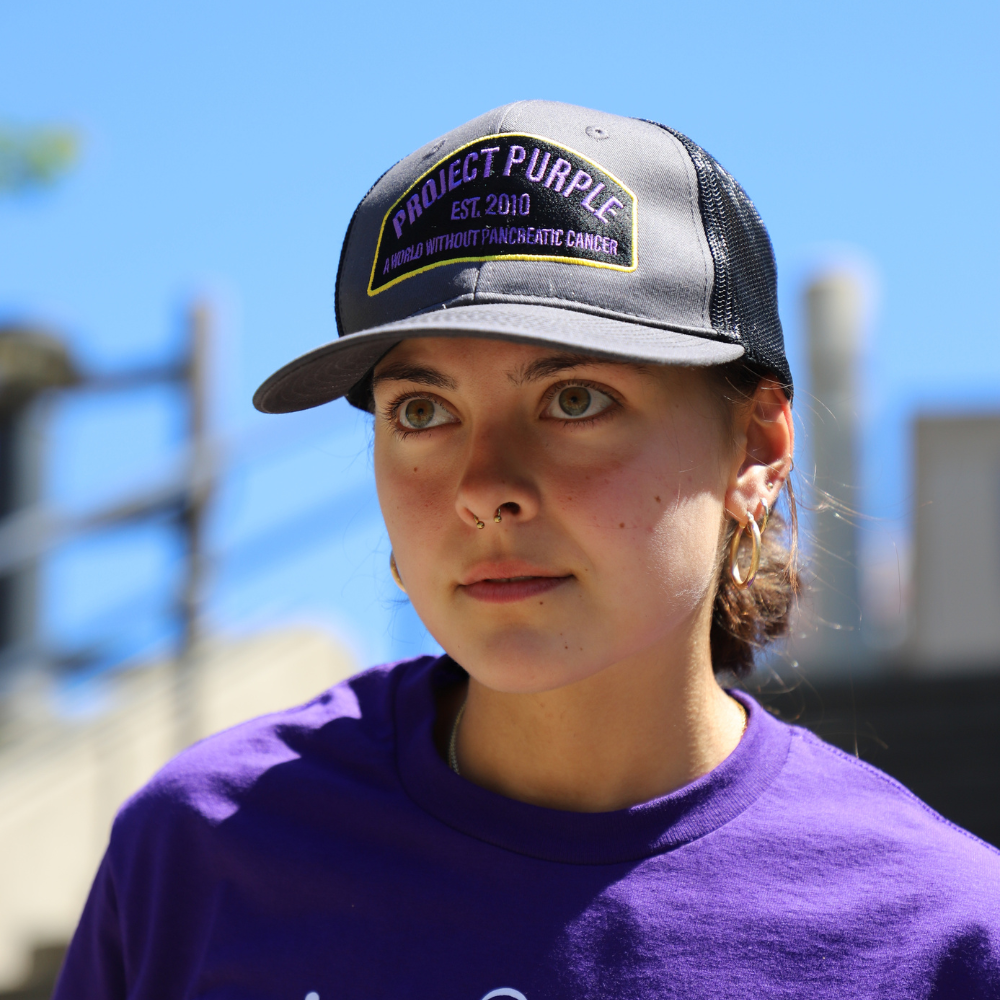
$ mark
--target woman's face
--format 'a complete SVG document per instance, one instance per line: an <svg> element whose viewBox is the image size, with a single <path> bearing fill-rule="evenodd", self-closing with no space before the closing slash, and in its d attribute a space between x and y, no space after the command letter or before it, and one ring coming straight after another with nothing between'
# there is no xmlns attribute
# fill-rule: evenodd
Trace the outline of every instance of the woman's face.
<svg viewBox="0 0 1000 1000"><path fill-rule="evenodd" d="M539 692L572 683L637 654L679 641L699 627L707 636L727 494L740 463L723 408L706 375L696 369L621 364L565 354L549 348L477 339L428 338L403 341L380 362L375 371L375 470L380 501L400 574L417 613L443 648L479 682L501 692Z"/></svg>

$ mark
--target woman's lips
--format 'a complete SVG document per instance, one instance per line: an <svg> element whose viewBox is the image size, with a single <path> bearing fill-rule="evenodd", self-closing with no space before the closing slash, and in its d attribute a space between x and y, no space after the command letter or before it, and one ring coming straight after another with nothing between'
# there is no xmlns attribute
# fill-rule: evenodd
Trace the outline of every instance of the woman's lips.
<svg viewBox="0 0 1000 1000"><path fill-rule="evenodd" d="M533 597L551 590L570 580L573 576L541 576L534 575L503 578L492 578L482 579L470 584L461 585L461 590L473 599L490 603L508 603Z"/></svg>

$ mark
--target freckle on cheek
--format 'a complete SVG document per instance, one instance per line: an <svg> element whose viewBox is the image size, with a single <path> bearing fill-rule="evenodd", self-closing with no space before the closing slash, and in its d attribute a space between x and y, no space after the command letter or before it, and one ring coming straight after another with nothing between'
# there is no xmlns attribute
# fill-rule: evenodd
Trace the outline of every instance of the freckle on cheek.
<svg viewBox="0 0 1000 1000"><path fill-rule="evenodd" d="M662 502L660 496L655 496L654 498L657 503L658 503Z"/></svg>
<svg viewBox="0 0 1000 1000"><path fill-rule="evenodd" d="M414 474L415 473L418 471L418 467L414 467L413 470Z"/></svg>
<svg viewBox="0 0 1000 1000"><path fill-rule="evenodd" d="M625 523L623 522L622 521L619 525L619 528L623 528L625 527Z"/></svg>

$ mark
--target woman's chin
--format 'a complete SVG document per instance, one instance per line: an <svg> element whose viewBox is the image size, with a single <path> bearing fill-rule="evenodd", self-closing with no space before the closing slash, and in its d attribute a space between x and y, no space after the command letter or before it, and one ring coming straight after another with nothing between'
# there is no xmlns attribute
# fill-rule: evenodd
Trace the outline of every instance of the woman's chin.
<svg viewBox="0 0 1000 1000"><path fill-rule="evenodd" d="M584 680L609 665L588 650L586 656L580 648L581 643L566 643L549 633L522 629L513 634L493 635L488 643L478 642L467 647L463 655L453 656L479 684L498 692L514 694L542 693Z"/></svg>

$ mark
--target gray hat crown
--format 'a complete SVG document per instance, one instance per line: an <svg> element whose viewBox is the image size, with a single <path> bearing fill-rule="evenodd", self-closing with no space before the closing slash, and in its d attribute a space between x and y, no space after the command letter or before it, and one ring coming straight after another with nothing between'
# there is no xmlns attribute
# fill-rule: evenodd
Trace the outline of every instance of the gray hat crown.
<svg viewBox="0 0 1000 1000"><path fill-rule="evenodd" d="M479 336L538 343L592 354L671 364L712 365L743 357L792 389L777 306L775 257L765 228L745 191L708 153L680 133L655 123L553 102L525 101L499 108L469 122L402 159L379 178L354 211L342 248L335 298L339 339L310 352L273 374L254 395L255 406L270 413L311 407L346 394L355 405L366 406L365 375L395 343L412 336Z"/></svg>

